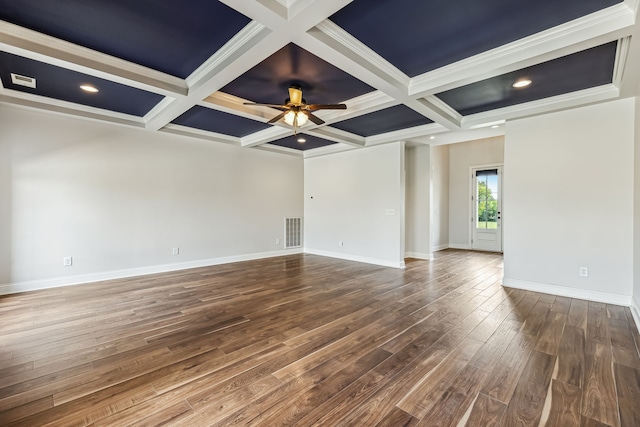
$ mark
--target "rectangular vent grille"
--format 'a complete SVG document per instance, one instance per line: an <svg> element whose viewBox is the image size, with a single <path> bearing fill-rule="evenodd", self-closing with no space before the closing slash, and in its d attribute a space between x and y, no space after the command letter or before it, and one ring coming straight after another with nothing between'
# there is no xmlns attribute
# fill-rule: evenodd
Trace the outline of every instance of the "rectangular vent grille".
<svg viewBox="0 0 640 427"><path fill-rule="evenodd" d="M301 247L301 218L285 218L285 249L292 248Z"/></svg>
<svg viewBox="0 0 640 427"><path fill-rule="evenodd" d="M36 88L36 79L31 77L21 75L13 73L11 73L11 79L13 84L32 88Z"/></svg>

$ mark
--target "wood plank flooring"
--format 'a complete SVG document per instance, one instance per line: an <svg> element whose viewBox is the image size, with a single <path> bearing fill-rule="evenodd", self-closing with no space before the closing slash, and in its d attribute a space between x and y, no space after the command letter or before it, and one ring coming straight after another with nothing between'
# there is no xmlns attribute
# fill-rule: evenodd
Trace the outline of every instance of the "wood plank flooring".
<svg viewBox="0 0 640 427"><path fill-rule="evenodd" d="M437 252L435 261L408 260L405 271L309 255L298 255L12 295L0 296L0 425L7 426L302 426L640 426L640 378L639 335L627 308L501 287L502 257L497 254L450 250Z"/></svg>

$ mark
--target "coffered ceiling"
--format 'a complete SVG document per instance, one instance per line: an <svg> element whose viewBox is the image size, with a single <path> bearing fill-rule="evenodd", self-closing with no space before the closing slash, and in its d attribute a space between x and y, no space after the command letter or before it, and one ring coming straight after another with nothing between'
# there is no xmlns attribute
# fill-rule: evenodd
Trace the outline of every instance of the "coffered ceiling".
<svg viewBox="0 0 640 427"><path fill-rule="evenodd" d="M272 150L292 155L309 156L401 140L417 143L436 144L500 135L507 120L640 94L640 50L636 20L638 0L539 0L535 2L520 0L239 0L49 0L0 0L0 101L35 108L159 132L169 132L242 147ZM247 102L282 104L292 83L301 87L306 101L315 104L346 103L347 110L322 110L314 113L326 122L319 126L310 122L295 133L285 122L266 123L281 111L265 106L243 105ZM525 79L532 84L514 89L513 83ZM95 94L79 89L86 84L100 90ZM35 80L35 87L24 86L24 76Z"/></svg>

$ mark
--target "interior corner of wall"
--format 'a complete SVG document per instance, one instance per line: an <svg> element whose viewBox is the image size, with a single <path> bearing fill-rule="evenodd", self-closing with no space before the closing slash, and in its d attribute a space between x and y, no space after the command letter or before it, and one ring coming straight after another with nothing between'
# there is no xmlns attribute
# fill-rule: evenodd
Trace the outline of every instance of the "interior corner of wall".
<svg viewBox="0 0 640 427"><path fill-rule="evenodd" d="M637 330L640 331L640 303L638 302L638 298L640 298L640 295L636 296L635 294L632 298L631 305L630 309L631 309L633 319L634 319L636 326Z"/></svg>

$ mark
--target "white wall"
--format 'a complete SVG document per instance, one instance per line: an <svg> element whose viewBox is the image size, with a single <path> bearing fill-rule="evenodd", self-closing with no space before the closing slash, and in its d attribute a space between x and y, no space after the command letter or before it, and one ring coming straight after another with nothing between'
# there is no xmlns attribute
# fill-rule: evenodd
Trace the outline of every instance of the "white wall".
<svg viewBox="0 0 640 427"><path fill-rule="evenodd" d="M285 216L301 216L303 212L303 161L299 158L177 136L92 122L7 106L0 106L0 231L2 235L0 250L0 286L0 292L21 289L16 283L30 282L31 288L53 285L57 282L37 282L47 279L77 277L77 283L88 280L277 254L283 249L274 242L283 236L283 220ZM73 267L63 267L63 256L73 256ZM180 255L172 256L172 247L180 247Z"/></svg>
<svg viewBox="0 0 640 427"><path fill-rule="evenodd" d="M431 169L432 191L432 226L431 230L432 252L439 250L449 248L449 145L442 145L431 147Z"/></svg>
<svg viewBox="0 0 640 427"><path fill-rule="evenodd" d="M305 159L304 176L305 200L304 204L305 230L304 242L306 252L384 265L399 267L403 266L404 248L404 143L400 142ZM395 210L395 215L386 215L388 209ZM339 246L339 241L343 241L345 246Z"/></svg>
<svg viewBox="0 0 640 427"><path fill-rule="evenodd" d="M430 156L431 147L426 145L406 148L405 167L406 203L405 218L406 231L405 236L405 256L422 259L432 259L430 230L431 226L431 195Z"/></svg>
<svg viewBox="0 0 640 427"><path fill-rule="evenodd" d="M504 197L506 217L504 223L505 284L539 291L629 305L631 300L633 273L633 192L634 99L626 99L557 113L509 122L506 127ZM579 277L579 266L589 267L589 277Z"/></svg>
<svg viewBox="0 0 640 427"><path fill-rule="evenodd" d="M633 223L634 237L633 252L634 256L633 269L634 273L633 282L633 293L632 310L638 327L640 330L640 97L635 97L635 127L634 166L634 206Z"/></svg>
<svg viewBox="0 0 640 427"><path fill-rule="evenodd" d="M449 243L452 248L470 249L470 198L470 167L492 164L502 164L504 160L504 137L496 137L449 145ZM509 178L505 176L505 181Z"/></svg>

